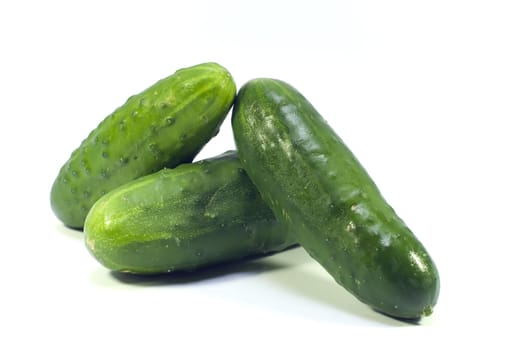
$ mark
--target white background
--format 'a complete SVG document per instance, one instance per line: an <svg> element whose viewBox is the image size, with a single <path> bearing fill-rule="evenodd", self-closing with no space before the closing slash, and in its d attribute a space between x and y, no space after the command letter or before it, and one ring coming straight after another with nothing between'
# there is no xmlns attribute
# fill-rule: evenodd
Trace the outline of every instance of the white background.
<svg viewBox="0 0 523 350"><path fill-rule="evenodd" d="M521 286L522 187L523 47L523 5L521 1L442 0L438 1L305 1L98 1L3 1L0 5L1 228L0 265L0 349L36 348L254 348L409 348L474 347L521 348L520 330L523 290ZM129 97L179 68L214 60L230 70L239 87L251 78L263 76L285 80L300 90L317 108L362 162L389 202L423 242L440 268L441 294L433 315L414 325L403 323L373 312L341 288L300 248L266 258L190 275L150 279L118 278L99 265L84 248L82 233L64 228L49 208L49 190L60 167L91 129ZM198 158L215 155L234 147L228 116L219 135L208 144Z"/></svg>

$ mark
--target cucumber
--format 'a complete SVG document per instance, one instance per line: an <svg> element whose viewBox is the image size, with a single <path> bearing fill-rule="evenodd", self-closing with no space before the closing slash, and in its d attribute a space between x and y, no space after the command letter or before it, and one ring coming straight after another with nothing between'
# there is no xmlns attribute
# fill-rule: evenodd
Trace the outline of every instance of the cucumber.
<svg viewBox="0 0 523 350"><path fill-rule="evenodd" d="M304 96L286 82L270 79L255 79L246 83L239 91L233 110L232 124L239 157L247 173L279 221L295 233L297 240L313 258L319 262L336 281L360 300L380 312L398 318L414 319L431 314L439 293L439 277L435 264L424 247L383 198L375 184L353 154Z"/></svg>
<svg viewBox="0 0 523 350"><path fill-rule="evenodd" d="M192 270L213 264L281 250L296 244L295 237L278 223L241 166L235 151L229 151L217 157L190 164L183 164L173 169L164 169L121 186L100 198L88 213L84 228L86 246L93 256L108 269L137 274L153 274L184 270Z"/></svg>
<svg viewBox="0 0 523 350"><path fill-rule="evenodd" d="M190 162L206 143L217 133L233 102L236 91L235 83L227 70L216 63L205 63L176 71L173 75L159 81L141 93L131 97L98 125L72 154L60 171L51 189L51 206L57 217L67 226L74 228L82 228L88 211L98 198L111 190L131 180L157 171L165 167L173 167L181 163Z"/></svg>

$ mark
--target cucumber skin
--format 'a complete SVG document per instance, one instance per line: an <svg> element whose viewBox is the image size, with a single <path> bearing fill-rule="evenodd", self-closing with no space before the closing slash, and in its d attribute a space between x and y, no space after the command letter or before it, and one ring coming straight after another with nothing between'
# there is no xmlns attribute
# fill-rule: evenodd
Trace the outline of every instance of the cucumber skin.
<svg viewBox="0 0 523 350"><path fill-rule="evenodd" d="M216 135L232 104L236 93L236 86L230 74L226 69L215 63L205 63L178 70L172 75L159 81L139 94L131 97L98 125L72 154L60 170L51 190L51 206L56 216L67 226L74 228L82 228L88 211L98 198L113 189L131 180L154 172L166 167L173 167L181 163L190 162L207 142Z"/></svg>
<svg viewBox="0 0 523 350"><path fill-rule="evenodd" d="M398 318L415 319L431 314L439 294L439 276L435 265L424 247L384 199L375 184L353 154L308 101L296 89L284 82L271 79L255 79L246 83L239 91L233 110L232 122L235 140L241 162L253 182L279 221L295 233L298 243L333 276L336 281L363 302L380 312Z"/></svg>
<svg viewBox="0 0 523 350"><path fill-rule="evenodd" d="M190 164L183 164L173 169L163 169L156 173L137 179L110 192L98 200L88 214L85 225L85 240L88 250L103 265L112 270L136 274L154 274L196 269L210 265L256 255L279 251L296 244L295 237L278 223L241 166L235 151L229 151L220 156Z"/></svg>

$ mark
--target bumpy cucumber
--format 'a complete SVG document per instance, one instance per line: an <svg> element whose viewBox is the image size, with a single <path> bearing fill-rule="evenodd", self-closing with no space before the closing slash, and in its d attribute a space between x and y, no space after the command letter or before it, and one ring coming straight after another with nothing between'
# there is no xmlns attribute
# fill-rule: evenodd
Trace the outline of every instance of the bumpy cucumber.
<svg viewBox="0 0 523 350"><path fill-rule="evenodd" d="M431 313L439 295L439 277L435 265L424 247L384 199L375 184L353 154L308 101L293 87L281 81L269 79L254 79L240 89L233 110L233 128L240 159L249 176L279 221L295 233L298 241L334 278L337 282L361 300L382 313L401 318L417 318Z"/></svg>
<svg viewBox="0 0 523 350"><path fill-rule="evenodd" d="M229 151L220 156L190 164L183 164L173 169L163 169L156 173L137 179L110 192L98 200L88 214L85 225L85 241L88 249L96 259L109 269L138 274L163 273L180 270L192 270L216 263L282 250L296 243L294 236L278 223L241 166L235 151Z"/></svg>
<svg viewBox="0 0 523 350"><path fill-rule="evenodd" d="M88 211L98 198L113 189L131 180L164 168L191 161L204 145L217 133L233 102L236 91L235 83L227 70L216 63L206 63L178 70L172 75L156 83L141 93L131 97L98 125L72 154L70 158L62 167L52 187L51 194L51 205L56 215L65 225L75 228L82 228Z"/></svg>

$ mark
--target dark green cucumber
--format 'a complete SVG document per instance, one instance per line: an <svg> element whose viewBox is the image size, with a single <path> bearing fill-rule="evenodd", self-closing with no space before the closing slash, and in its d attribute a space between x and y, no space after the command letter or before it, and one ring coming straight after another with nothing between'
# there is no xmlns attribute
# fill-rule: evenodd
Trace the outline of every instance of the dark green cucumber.
<svg viewBox="0 0 523 350"><path fill-rule="evenodd" d="M131 180L167 167L173 167L181 163L190 162L205 144L217 133L233 102L236 91L235 83L227 70L216 63L206 63L178 70L172 75L156 83L141 93L130 97L125 104L118 108L98 125L72 154L70 158L62 167L52 187L51 194L51 205L56 215L65 225L75 228L82 228L88 211L98 198L113 189Z"/></svg>
<svg viewBox="0 0 523 350"><path fill-rule="evenodd" d="M240 159L249 176L279 221L295 233L298 241L333 277L340 284L362 301L381 312L398 318L417 318L431 313L439 295L439 277L435 265L424 247L384 199L375 184L353 154L308 101L293 87L281 81L269 79L254 79L240 89L233 110L233 128Z"/></svg>
<svg viewBox="0 0 523 350"><path fill-rule="evenodd" d="M138 274L163 273L180 270L192 270L216 263L282 250L296 243L294 236L278 223L241 166L235 151L229 151L220 156L190 164L183 164L173 169L164 169L156 173L137 179L114 190L99 199L89 212L85 224L85 241L88 249L96 259L109 269Z"/></svg>

